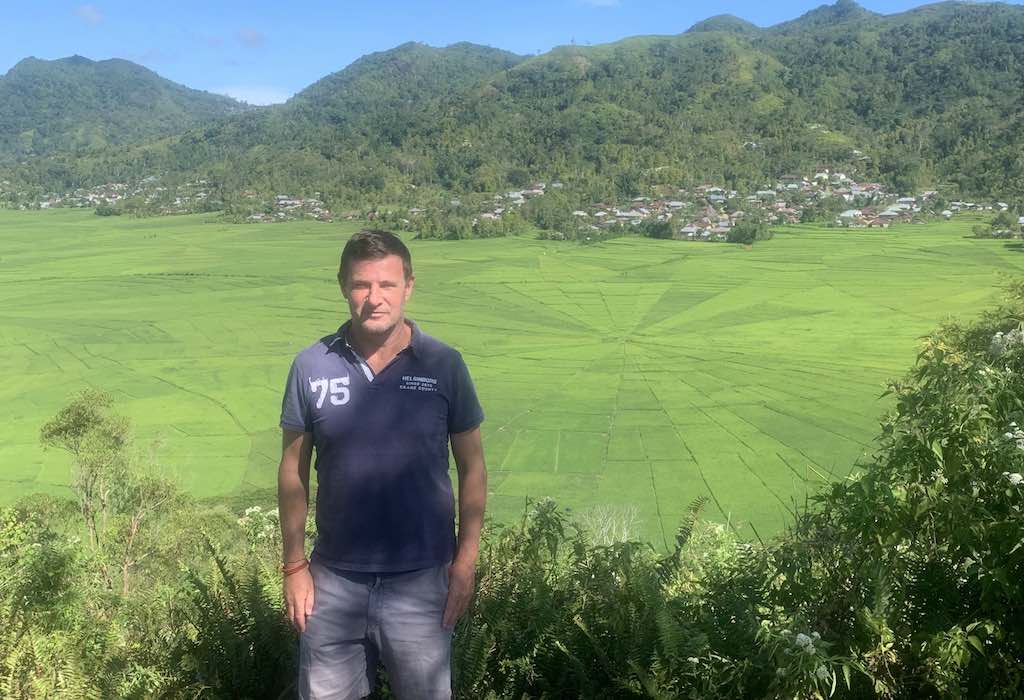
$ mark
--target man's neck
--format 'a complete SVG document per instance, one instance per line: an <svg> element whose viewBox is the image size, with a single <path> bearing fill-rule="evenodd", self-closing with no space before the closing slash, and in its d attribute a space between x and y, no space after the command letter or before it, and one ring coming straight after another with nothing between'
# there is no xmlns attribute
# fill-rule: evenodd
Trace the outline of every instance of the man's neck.
<svg viewBox="0 0 1024 700"><path fill-rule="evenodd" d="M400 323L396 324L387 334L370 334L360 330L355 324L349 324L346 341L365 359L373 365L375 360L382 360L386 363L408 345L411 338L412 332L407 321L403 318Z"/></svg>

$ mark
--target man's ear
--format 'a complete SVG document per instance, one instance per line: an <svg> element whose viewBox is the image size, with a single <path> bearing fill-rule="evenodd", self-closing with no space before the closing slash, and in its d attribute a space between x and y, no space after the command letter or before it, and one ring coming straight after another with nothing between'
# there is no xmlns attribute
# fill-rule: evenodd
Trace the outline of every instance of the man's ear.
<svg viewBox="0 0 1024 700"><path fill-rule="evenodd" d="M413 290L415 279L414 275L410 275L405 283L407 284L404 296L405 300L408 300Z"/></svg>
<svg viewBox="0 0 1024 700"><path fill-rule="evenodd" d="M343 279L340 272L337 277L338 282L342 297L347 300L348 296Z"/></svg>

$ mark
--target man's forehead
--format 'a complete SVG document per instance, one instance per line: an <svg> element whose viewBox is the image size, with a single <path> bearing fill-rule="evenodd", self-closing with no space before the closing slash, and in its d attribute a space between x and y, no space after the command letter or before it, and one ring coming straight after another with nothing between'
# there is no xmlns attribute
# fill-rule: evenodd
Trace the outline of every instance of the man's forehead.
<svg viewBox="0 0 1024 700"><path fill-rule="evenodd" d="M391 254L380 258L365 259L353 261L350 268L350 275L352 279L364 277L368 278L387 277L404 277L404 265L400 256Z"/></svg>

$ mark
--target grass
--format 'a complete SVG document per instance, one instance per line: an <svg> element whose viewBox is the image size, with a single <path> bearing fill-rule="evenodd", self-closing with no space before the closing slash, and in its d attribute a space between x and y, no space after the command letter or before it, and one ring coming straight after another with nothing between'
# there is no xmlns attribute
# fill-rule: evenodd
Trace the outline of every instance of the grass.
<svg viewBox="0 0 1024 700"><path fill-rule="evenodd" d="M490 476L490 513L500 520L519 516L526 498L553 497L585 515L636 510L639 532L659 547L667 543L691 500L701 494L712 496L707 516L734 524L746 536L776 532L808 490L825 479L841 478L871 453L879 417L889 405L878 399L886 379L903 374L914 361L919 338L948 316L969 316L992 299L1005 277L1021 275L1024 257L1011 243L969 239L970 220L879 230L845 231L804 226L779 229L774 239L751 248L625 238L591 246L521 239L411 242L417 281L409 312L428 331L464 351L487 414L484 433ZM340 248L356 224L231 225L208 215L138 220L66 211L0 213L0 400L7 409L0 431L0 504L32 491L66 492L70 468L64 455L39 448L38 429L75 390L91 385L111 392L169 473L196 495L247 505L273 493L279 448L278 412L285 375L294 353L338 326L344 309L333 278Z"/></svg>

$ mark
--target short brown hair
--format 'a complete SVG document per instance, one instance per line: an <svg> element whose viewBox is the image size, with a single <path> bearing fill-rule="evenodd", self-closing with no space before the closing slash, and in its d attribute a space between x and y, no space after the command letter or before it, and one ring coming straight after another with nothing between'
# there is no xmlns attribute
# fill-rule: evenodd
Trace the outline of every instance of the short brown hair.
<svg viewBox="0 0 1024 700"><path fill-rule="evenodd" d="M385 230L365 229L353 235L347 242L342 251L338 274L339 281L344 285L348 280L352 264L358 261L381 259L390 255L396 255L401 258L403 265L405 280L412 279L412 267L410 251L401 239L393 233Z"/></svg>

